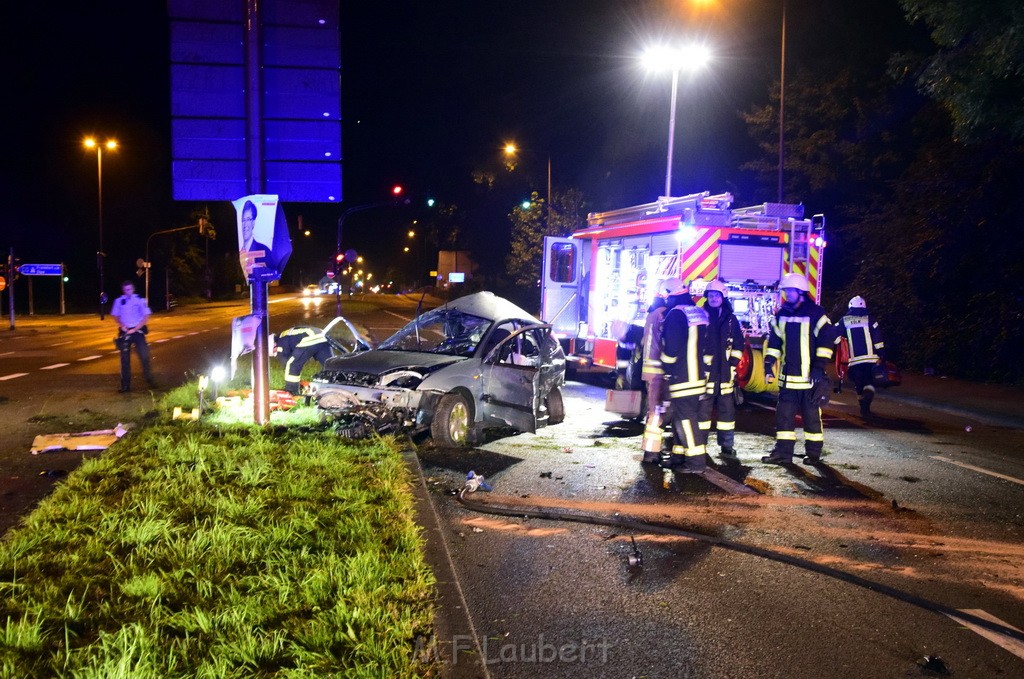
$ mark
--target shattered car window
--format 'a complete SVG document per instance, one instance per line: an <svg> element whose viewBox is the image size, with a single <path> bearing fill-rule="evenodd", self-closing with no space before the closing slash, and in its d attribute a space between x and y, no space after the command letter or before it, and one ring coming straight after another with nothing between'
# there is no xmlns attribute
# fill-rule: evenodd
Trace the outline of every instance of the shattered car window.
<svg viewBox="0 0 1024 679"><path fill-rule="evenodd" d="M407 325L379 346L383 350L416 351L466 357L471 357L490 326L490 320L456 310L441 308L422 315Z"/></svg>

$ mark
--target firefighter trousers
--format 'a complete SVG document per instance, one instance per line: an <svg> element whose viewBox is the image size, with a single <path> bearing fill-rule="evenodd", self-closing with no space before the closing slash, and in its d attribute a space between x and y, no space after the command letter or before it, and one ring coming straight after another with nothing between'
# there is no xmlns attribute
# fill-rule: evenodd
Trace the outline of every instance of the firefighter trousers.
<svg viewBox="0 0 1024 679"><path fill-rule="evenodd" d="M716 425L717 441L721 448L734 448L736 402L732 383L708 383L708 391L700 402L699 428L704 432L709 441L713 414L717 409L717 421ZM723 387L728 388L728 393L723 393Z"/></svg>
<svg viewBox="0 0 1024 679"><path fill-rule="evenodd" d="M875 389L873 377L873 363L861 363L849 367L848 374L851 380L854 382L862 413L867 414L875 395Z"/></svg>
<svg viewBox="0 0 1024 679"><path fill-rule="evenodd" d="M300 375L305 364L310 360L316 360L323 366L332 355L328 344L323 343L311 346L297 348L288 359L285 365L285 380L286 390L294 395L298 395L300 388Z"/></svg>
<svg viewBox="0 0 1024 679"><path fill-rule="evenodd" d="M680 466L687 471L703 471L706 467L706 433L699 428L700 397L695 395L673 398L671 402L671 409L674 439L670 461L673 466Z"/></svg>
<svg viewBox="0 0 1024 679"><path fill-rule="evenodd" d="M642 440L642 450L649 454L648 459L653 460L654 455L659 454L662 449L663 436L664 410L663 406L668 397L665 379L663 375L652 375L645 381L647 389L647 415L645 421L645 428Z"/></svg>
<svg viewBox="0 0 1024 679"><path fill-rule="evenodd" d="M812 389L792 389L780 388L776 414L776 440L774 454L780 457L792 459L796 442L796 428L795 423L797 414L802 415L805 435L805 455L813 459L820 459L824 440L820 408L812 400Z"/></svg>

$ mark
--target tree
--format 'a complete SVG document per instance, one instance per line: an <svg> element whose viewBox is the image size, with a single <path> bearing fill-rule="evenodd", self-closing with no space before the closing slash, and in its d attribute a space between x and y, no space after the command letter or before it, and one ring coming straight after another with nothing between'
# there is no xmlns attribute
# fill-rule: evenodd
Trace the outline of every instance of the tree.
<svg viewBox="0 0 1024 679"><path fill-rule="evenodd" d="M569 189L562 193L553 193L550 211L536 191L531 194L529 205L517 205L508 216L512 226L511 251L506 261L507 273L516 285L533 287L538 286L544 236L566 236L585 224L583 193L577 189Z"/></svg>
<svg viewBox="0 0 1024 679"><path fill-rule="evenodd" d="M890 68L895 75L913 78L921 91L941 104L951 117L955 136L973 140L1004 136L1024 141L1024 5L1018 0L900 0L909 22L924 22L938 51L930 55L901 54L893 58Z"/></svg>

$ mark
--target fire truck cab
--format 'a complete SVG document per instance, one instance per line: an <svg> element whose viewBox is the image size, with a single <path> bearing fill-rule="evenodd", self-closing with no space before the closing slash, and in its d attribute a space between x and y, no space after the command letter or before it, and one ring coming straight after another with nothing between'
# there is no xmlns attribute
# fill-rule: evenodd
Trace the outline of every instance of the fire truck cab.
<svg viewBox="0 0 1024 679"><path fill-rule="evenodd" d="M748 340L738 375L739 386L751 391L766 391L760 354L778 303L778 283L790 271L806 275L814 301L820 298L823 251L826 245L823 214L805 220L803 204L768 203L744 208L732 208L732 194L703 192L587 216L589 225L566 238L545 237L543 257L541 315L564 344L568 361L577 368L616 369L616 349L631 324L642 327L658 281L675 276L691 282L691 293L699 305L708 282L718 279L726 285L730 302Z"/></svg>

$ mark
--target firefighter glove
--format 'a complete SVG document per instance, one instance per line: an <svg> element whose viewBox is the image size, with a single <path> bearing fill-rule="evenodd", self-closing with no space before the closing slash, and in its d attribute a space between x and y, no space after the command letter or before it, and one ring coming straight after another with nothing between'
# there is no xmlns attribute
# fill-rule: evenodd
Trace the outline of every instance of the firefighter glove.
<svg viewBox="0 0 1024 679"><path fill-rule="evenodd" d="M816 366L811 368L810 377L812 383L817 383L828 379L823 367Z"/></svg>
<svg viewBox="0 0 1024 679"><path fill-rule="evenodd" d="M766 362L764 367L765 375L765 379L768 384L772 383L775 379L774 362Z"/></svg>

